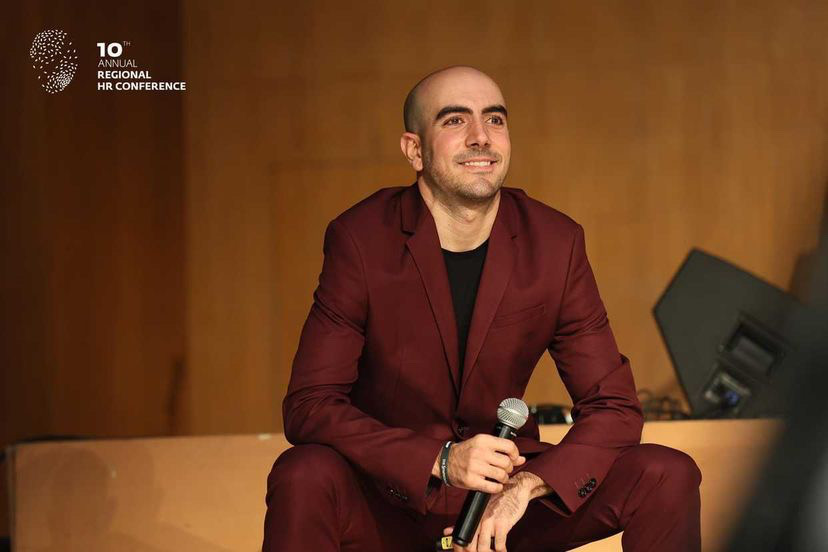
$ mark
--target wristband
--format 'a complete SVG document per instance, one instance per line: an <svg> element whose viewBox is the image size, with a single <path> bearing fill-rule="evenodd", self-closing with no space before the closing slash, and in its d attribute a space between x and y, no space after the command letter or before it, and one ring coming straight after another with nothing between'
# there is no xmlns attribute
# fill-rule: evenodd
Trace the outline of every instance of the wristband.
<svg viewBox="0 0 828 552"><path fill-rule="evenodd" d="M441 478L442 482L448 486L452 486L448 478L448 461L449 453L450 449L453 444L453 441L447 441L444 445L441 451L439 463Z"/></svg>

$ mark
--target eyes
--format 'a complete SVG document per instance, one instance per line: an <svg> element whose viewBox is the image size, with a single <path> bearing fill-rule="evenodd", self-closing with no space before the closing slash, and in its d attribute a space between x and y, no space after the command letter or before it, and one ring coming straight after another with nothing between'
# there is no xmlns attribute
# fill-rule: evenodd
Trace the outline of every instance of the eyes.
<svg viewBox="0 0 828 552"><path fill-rule="evenodd" d="M443 123L443 126L458 126L464 122L464 117L459 115L449 116ZM506 122L504 117L498 114L493 114L485 121L497 126L504 126Z"/></svg>

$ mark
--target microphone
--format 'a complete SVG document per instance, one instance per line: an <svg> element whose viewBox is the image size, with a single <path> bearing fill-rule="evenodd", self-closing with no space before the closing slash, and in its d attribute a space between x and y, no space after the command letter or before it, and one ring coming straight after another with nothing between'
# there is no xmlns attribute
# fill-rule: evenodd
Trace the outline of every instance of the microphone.
<svg viewBox="0 0 828 552"><path fill-rule="evenodd" d="M470 544L478 527L482 515L488 502L490 495L481 491L470 491L467 496L454 528L452 536L453 542L465 547ZM500 438L512 439L516 436L515 432L523 426L527 420L529 415L528 407L522 400L514 398L506 398L500 404L497 411L498 423L494 427L493 435Z"/></svg>

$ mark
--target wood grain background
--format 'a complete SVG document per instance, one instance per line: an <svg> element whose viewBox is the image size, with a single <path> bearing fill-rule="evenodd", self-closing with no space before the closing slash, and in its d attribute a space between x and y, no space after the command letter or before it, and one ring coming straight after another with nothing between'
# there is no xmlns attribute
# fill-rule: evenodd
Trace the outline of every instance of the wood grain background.
<svg viewBox="0 0 828 552"><path fill-rule="evenodd" d="M471 64L489 73L502 87L510 113L513 158L508 183L570 215L585 227L588 251L621 350L631 358L638 386L678 396L682 395L650 310L692 246L725 258L784 289L794 288L796 266L816 245L828 180L828 6L822 1L731 1L463 2L203 1L97 3L42 0L11 5L0 36L2 113L0 207L2 262L0 337L2 444L43 434L114 436L280 431L280 407L298 337L321 266L322 234L329 219L380 187L409 184L415 178L398 149L404 94L426 72L455 63ZM153 69L156 78L188 81L186 93L102 93L94 90L95 42L132 40L131 55ZM47 95L38 86L26 55L35 33L61 27L76 39L82 59L76 80L61 94ZM526 396L529 402L568 401L548 356L539 365Z"/></svg>
<svg viewBox="0 0 828 552"><path fill-rule="evenodd" d="M413 83L432 69L458 62L476 65L500 82L510 111L513 159L507 183L573 216L585 226L589 254L621 350L630 357L638 385L660 393L681 394L650 310L691 247L702 247L788 290L798 257L815 247L828 175L828 38L828 5L815 2L538 2L429 2L415 4L311 2L273 12L262 3L241 10L184 3L185 69L192 86L184 101L187 187L187 428L197 432L255 431L280 425L278 405L321 264L321 239L329 219L379 187L410 183L414 177L398 150L402 100ZM526 397L530 402L569 400L547 356L536 370Z"/></svg>

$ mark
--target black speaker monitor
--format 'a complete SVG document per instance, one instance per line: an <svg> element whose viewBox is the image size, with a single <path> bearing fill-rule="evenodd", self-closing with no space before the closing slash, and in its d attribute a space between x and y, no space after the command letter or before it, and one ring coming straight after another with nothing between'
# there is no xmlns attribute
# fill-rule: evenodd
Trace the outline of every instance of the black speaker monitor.
<svg viewBox="0 0 828 552"><path fill-rule="evenodd" d="M783 394L779 391L785 374L799 362L797 326L795 321L804 314L805 308L794 297L725 261L707 253L693 249L653 309L655 317L694 417L749 417L780 416L784 410Z"/></svg>

